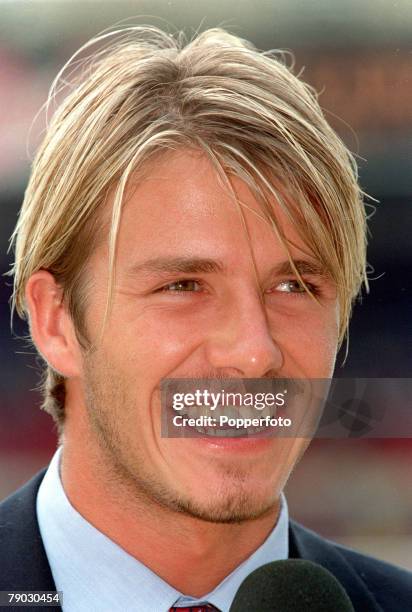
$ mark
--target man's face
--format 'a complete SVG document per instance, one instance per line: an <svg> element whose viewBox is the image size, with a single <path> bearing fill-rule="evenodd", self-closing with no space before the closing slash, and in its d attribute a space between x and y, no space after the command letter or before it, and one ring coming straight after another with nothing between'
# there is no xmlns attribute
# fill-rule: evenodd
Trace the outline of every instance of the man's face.
<svg viewBox="0 0 412 612"><path fill-rule="evenodd" d="M288 266L286 251L261 216L260 208L246 184L236 177L231 181L242 204L243 216L219 181L211 163L202 154L176 151L156 164L125 203L119 232L113 308L103 337L95 351L84 357L82 391L91 425L89 443L101 449L112 468L137 495L151 501L210 521L229 521L256 518L273 508L291 471L307 444L303 439L161 438L160 382L165 378L248 378L271 377L326 378L332 375L337 345L339 311L333 282L316 272L316 263L307 254L307 249L275 202L276 215L287 238L293 243L292 258L312 264L315 272L302 274L307 284L316 288L318 303L302 289ZM98 340L107 297L108 249L102 246L94 254L89 265L93 284L86 315L86 326L91 342Z"/></svg>

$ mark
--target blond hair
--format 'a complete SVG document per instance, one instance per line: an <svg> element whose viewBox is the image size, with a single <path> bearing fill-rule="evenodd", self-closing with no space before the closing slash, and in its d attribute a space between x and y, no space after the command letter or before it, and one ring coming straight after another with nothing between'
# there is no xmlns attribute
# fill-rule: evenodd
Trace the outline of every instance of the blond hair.
<svg viewBox="0 0 412 612"><path fill-rule="evenodd" d="M31 176L12 240L15 248L13 308L23 317L27 315L24 293L28 278L39 269L49 270L60 284L82 346L88 346L87 334L83 327L83 315L87 297L85 269L88 259L99 241L109 236L110 295L113 278L115 246L124 192L130 176L157 153L184 147L194 147L207 153L221 174L234 174L246 181L262 204L262 211L283 241L268 197L274 196L292 220L310 251L326 269L336 284L340 306L340 342L345 335L353 301L366 277L366 224L362 190L358 186L355 160L325 120L313 90L292 73L280 52L259 52L252 44L221 29L209 29L187 44L182 33L173 37L154 27L136 26L95 38L80 49L81 54L91 46L109 42L78 66L78 52L59 75L52 87L52 95L63 82L62 76L71 66L73 83L68 85L70 90L53 116L33 163ZM43 388L43 408L53 415L61 432L64 422L65 385L63 377L46 364ZM115 189L109 232L102 225L102 212L108 192Z"/></svg>

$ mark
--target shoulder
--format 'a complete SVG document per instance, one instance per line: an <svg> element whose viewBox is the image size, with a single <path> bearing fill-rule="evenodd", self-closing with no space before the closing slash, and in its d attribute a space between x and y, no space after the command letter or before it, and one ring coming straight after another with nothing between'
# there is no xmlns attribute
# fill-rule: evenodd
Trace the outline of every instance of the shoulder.
<svg viewBox="0 0 412 612"><path fill-rule="evenodd" d="M397 566L369 556L335 543L330 543L340 555L342 555L355 571L385 610L396 610L404 599L405 603L404 610L412 606L412 572Z"/></svg>
<svg viewBox="0 0 412 612"><path fill-rule="evenodd" d="M391 612L403 612L412 607L412 572L340 545L329 540L291 520L290 527L292 554L310 560L323 566L334 574L348 592L353 602L365 601L364 608L359 606L354 608L361 610L380 610ZM365 604L369 601L369 607Z"/></svg>
<svg viewBox="0 0 412 612"><path fill-rule="evenodd" d="M46 470L42 470L26 484L0 504L0 548L2 552L0 560L0 590L54 590L54 585L38 525L36 511L36 502L38 490Z"/></svg>
<svg viewBox="0 0 412 612"><path fill-rule="evenodd" d="M38 490L46 470L42 470L27 483L0 503L0 541L3 546L10 543L10 538L15 537L17 533L25 534L29 534L31 530L36 528L36 522L35 518L36 510L36 499Z"/></svg>

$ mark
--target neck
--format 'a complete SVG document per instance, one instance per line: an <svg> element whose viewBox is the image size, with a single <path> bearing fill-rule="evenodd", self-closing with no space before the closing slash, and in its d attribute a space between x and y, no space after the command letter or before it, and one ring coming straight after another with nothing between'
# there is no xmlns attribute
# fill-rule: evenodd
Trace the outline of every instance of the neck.
<svg viewBox="0 0 412 612"><path fill-rule="evenodd" d="M231 524L213 523L171 510L139 495L117 477L107 477L110 469L101 453L85 447L84 442L65 436L62 458L61 475L65 492L72 505L84 518L128 553L144 564L177 590L192 597L201 597L212 590L263 543L275 525L279 514L279 502L264 515L254 520Z"/></svg>

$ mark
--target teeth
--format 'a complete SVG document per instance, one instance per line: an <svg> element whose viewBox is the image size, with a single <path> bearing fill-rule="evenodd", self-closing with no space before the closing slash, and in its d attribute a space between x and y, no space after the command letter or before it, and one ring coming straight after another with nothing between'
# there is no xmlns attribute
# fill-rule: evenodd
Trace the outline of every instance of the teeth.
<svg viewBox="0 0 412 612"><path fill-rule="evenodd" d="M184 412L182 411L178 412L184 417L193 418L211 416L216 418L219 414L223 414L229 418L239 419L240 418L244 419L253 418L276 417L276 407L271 407L267 406L261 410L254 409L253 407L243 406L238 407L234 406L217 406L215 410L211 410L210 407L204 406L199 407L195 406L193 407L187 407Z"/></svg>
<svg viewBox="0 0 412 612"><path fill-rule="evenodd" d="M250 428L246 430L245 429L227 428L225 429L217 427L207 427L195 426L193 429L200 433L200 434L212 437L248 437L255 434L259 433L268 429L266 426L258 427L251 429Z"/></svg>
<svg viewBox="0 0 412 612"><path fill-rule="evenodd" d="M262 410L258 410L252 407L238 406L218 406L213 410L206 406L195 406L191 407L185 407L184 411L179 411L178 414L184 418L195 418L204 417L204 425L207 417L212 417L215 422L219 422L219 415L225 415L228 419L241 420L253 418L259 418L263 419L267 416L272 417L276 416L276 407L266 407ZM203 426L199 424L193 426L185 425L184 428L190 436L190 431L195 432L203 436L212 437L251 437L265 431L269 433L272 429L270 426L262 425L255 427L230 427L227 425ZM171 411L176 414L173 410Z"/></svg>

